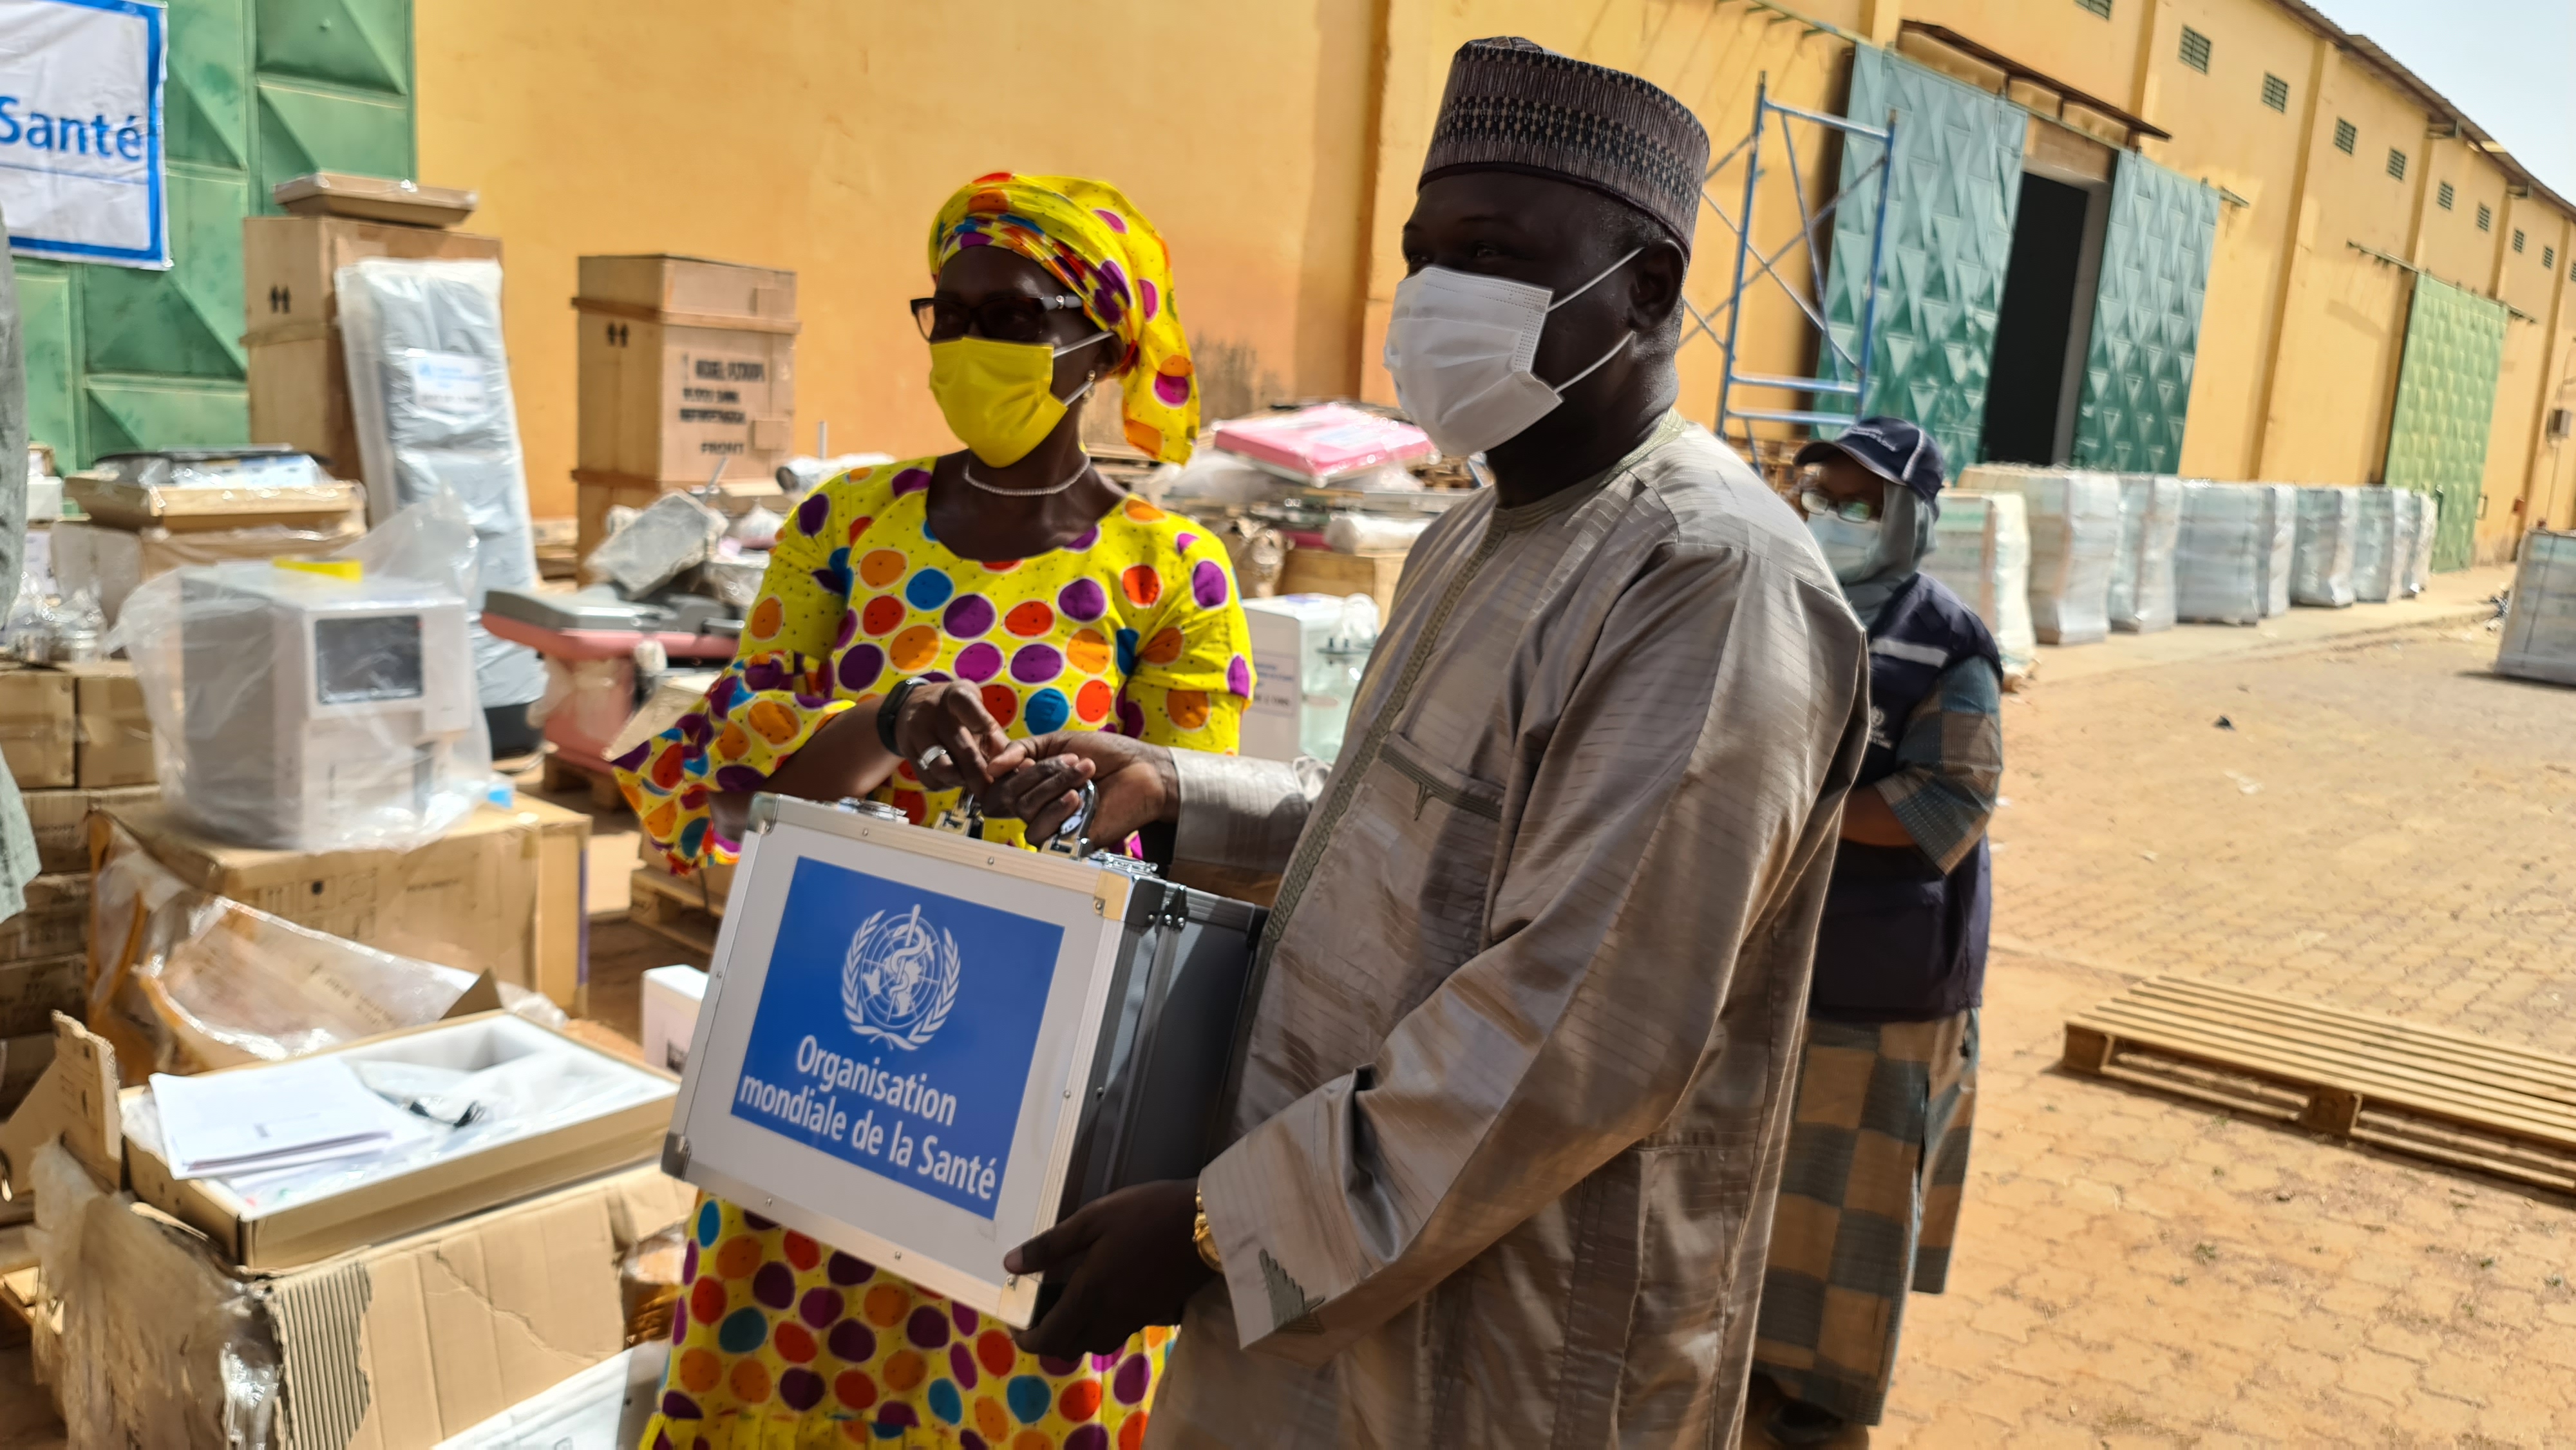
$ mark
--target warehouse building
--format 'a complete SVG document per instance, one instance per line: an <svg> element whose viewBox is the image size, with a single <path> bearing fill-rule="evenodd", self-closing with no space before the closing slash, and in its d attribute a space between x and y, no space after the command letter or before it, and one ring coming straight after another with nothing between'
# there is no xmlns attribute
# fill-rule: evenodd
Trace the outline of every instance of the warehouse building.
<svg viewBox="0 0 2576 1450"><path fill-rule="evenodd" d="M2417 487L2443 499L2442 567L2509 557L2527 527L2576 525L2576 330L2572 209L2401 62L2295 0L1612 0L1298 0L1258 7L1108 0L1075 18L1034 0L987 0L970 48L941 9L864 0L792 0L712 11L676 0L448 0L172 0L168 138L175 266L165 274L22 261L34 433L81 459L132 446L239 441L247 432L239 228L279 179L326 166L479 189L477 228L505 240L514 377L538 513L572 512L576 256L675 250L799 272L799 437L828 419L835 445L905 451L945 446L904 299L918 290L926 219L958 180L997 167L1104 174L1127 188L1171 240L1212 411L1330 392L1392 398L1376 354L1401 263L1397 241L1451 52L1464 39L1507 32L1650 77L1696 108L1724 153L1750 131L1757 96L1899 130L1885 213L1848 205L1819 223L1820 269L1795 248L1733 301L1743 152L1711 177L1689 295L1710 326L1684 349L1685 411L1714 420L1731 327L1739 373L1805 378L1847 373L1790 289L1853 342L1873 248L1882 254L1866 402L1925 420L1960 459L2034 459L2207 477ZM1868 161L1868 147L1795 125L1754 188L1753 228L1766 256ZM1764 407L1833 410L1853 400L1771 389Z"/></svg>

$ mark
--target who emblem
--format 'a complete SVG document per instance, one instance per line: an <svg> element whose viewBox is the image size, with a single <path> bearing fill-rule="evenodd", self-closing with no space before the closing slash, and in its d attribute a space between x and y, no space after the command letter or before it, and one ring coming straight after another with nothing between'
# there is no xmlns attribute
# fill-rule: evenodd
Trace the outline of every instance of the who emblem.
<svg viewBox="0 0 2576 1450"><path fill-rule="evenodd" d="M925 1046L947 1018L955 1002L961 974L961 959L954 935L925 923L917 904L908 913L889 919L883 910L870 915L854 934L844 962L842 1000L847 1021L855 1034L910 1051Z"/></svg>

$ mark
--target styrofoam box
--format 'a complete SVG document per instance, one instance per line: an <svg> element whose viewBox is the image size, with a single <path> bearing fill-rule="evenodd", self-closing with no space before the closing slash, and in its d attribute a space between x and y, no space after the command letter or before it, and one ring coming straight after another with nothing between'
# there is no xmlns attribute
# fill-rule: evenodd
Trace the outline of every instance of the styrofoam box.
<svg viewBox="0 0 2576 1450"><path fill-rule="evenodd" d="M677 1073L683 1073L708 979L705 971L686 965L673 965L647 970L641 978L641 1041L645 1062Z"/></svg>
<svg viewBox="0 0 2576 1450"><path fill-rule="evenodd" d="M1300 755L1304 713L1304 682L1344 609L1344 599L1333 595L1306 593L1242 600L1252 645L1255 693L1242 715L1239 751L1244 756L1291 762Z"/></svg>

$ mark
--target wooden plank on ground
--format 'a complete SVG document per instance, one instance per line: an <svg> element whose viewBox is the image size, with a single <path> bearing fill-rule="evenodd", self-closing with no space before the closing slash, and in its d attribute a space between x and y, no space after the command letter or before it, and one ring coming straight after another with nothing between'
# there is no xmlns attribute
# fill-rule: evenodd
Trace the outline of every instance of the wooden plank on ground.
<svg viewBox="0 0 2576 1450"><path fill-rule="evenodd" d="M2067 1021L2062 1064L2071 1071L2152 1089L2432 1161L2562 1190L2576 1190L2576 1060L2451 1031L2197 979L2157 976Z"/></svg>
<svg viewBox="0 0 2576 1450"><path fill-rule="evenodd" d="M638 867L630 878L629 920L683 947L703 955L712 955L720 923L722 899L708 897L699 882L682 879L649 867Z"/></svg>

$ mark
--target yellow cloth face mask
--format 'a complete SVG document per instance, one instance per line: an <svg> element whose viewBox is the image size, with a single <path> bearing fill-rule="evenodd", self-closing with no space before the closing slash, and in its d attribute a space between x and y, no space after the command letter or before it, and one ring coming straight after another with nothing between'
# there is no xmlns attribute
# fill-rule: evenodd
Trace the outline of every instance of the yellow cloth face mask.
<svg viewBox="0 0 2576 1450"><path fill-rule="evenodd" d="M1070 406L1089 392L1090 380L1069 399L1058 399L1052 392L1055 359L1109 335L1101 332L1062 347L969 336L931 343L930 390L955 436L989 467L1005 467L1027 456L1057 425Z"/></svg>

